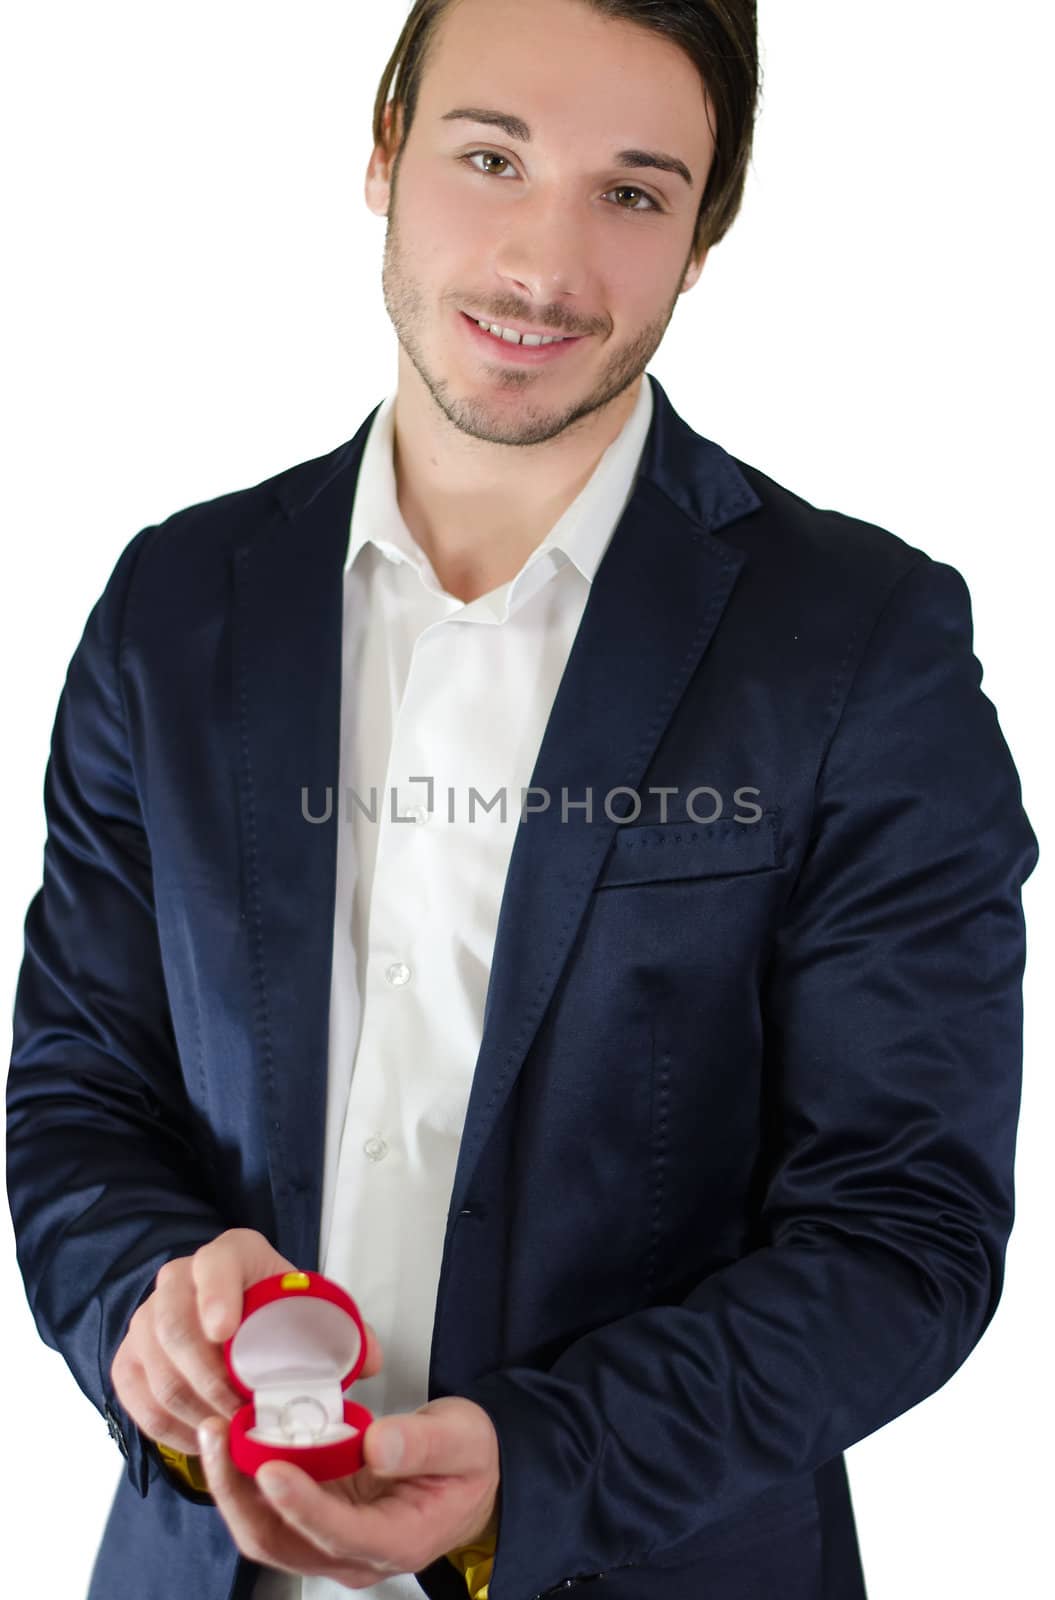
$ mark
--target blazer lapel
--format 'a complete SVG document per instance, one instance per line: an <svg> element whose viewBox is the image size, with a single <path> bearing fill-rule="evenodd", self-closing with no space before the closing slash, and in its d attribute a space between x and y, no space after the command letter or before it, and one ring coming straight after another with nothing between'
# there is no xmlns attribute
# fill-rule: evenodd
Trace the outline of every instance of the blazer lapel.
<svg viewBox="0 0 1055 1600"><path fill-rule="evenodd" d="M746 557L712 536L716 530L756 509L761 503L730 457L686 427L653 377L655 409L637 483L597 573L539 751L530 786L550 796L549 808L522 818L515 836L496 935L483 1026L450 1207L450 1217L463 1208L478 1158L506 1102L567 959L617 821L606 817L604 798L622 787L638 792L649 761L689 680L708 647ZM593 795L592 823L580 808L562 823L561 796L565 789L570 803ZM625 815L633 800L624 795L610 804Z"/></svg>
<svg viewBox="0 0 1055 1600"><path fill-rule="evenodd" d="M323 1170L339 791L343 575L355 486L372 412L354 438L328 459L304 464L280 480L269 517L239 544L234 555L235 683L240 733L238 760L242 869L254 998L253 1032L279 1248L302 1266L316 1265Z"/></svg>

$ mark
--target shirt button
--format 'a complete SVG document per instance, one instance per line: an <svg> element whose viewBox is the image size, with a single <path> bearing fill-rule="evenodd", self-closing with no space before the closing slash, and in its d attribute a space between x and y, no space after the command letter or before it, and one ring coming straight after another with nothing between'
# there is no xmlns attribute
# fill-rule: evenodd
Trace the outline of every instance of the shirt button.
<svg viewBox="0 0 1055 1600"><path fill-rule="evenodd" d="M389 1147L386 1140L378 1134L370 1137L364 1142L363 1149L368 1159L374 1162L379 1162L386 1156Z"/></svg>
<svg viewBox="0 0 1055 1600"><path fill-rule="evenodd" d="M408 982L411 975L409 967L403 963L393 963L386 969L386 978L391 986L402 986Z"/></svg>

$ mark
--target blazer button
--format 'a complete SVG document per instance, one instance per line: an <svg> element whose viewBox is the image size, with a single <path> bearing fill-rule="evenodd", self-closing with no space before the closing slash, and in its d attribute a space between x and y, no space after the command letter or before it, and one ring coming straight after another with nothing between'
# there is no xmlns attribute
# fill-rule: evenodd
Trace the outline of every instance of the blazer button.
<svg viewBox="0 0 1055 1600"><path fill-rule="evenodd" d="M106 1421L109 1435L115 1441L122 1456L128 1459L128 1450L126 1440L118 1418L113 1409L107 1403L103 1414Z"/></svg>

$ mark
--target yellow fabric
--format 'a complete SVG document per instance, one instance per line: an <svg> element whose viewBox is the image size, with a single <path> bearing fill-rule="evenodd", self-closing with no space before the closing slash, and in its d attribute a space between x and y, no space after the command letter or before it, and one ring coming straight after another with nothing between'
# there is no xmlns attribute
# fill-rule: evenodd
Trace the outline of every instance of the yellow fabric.
<svg viewBox="0 0 1055 1600"><path fill-rule="evenodd" d="M485 1538L476 1543L449 1553L447 1558L464 1577L467 1585L469 1600L488 1600L490 1578L492 1573L496 1542L495 1537Z"/></svg>
<svg viewBox="0 0 1055 1600"><path fill-rule="evenodd" d="M187 1455L155 1441L155 1445L166 1466L189 1487L197 1492L208 1494L209 1488L201 1468L200 1457L193 1455Z"/></svg>

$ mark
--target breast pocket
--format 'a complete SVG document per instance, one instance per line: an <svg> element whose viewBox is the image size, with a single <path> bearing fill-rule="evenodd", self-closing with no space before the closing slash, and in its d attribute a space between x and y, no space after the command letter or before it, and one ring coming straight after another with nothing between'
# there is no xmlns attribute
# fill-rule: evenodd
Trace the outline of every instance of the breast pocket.
<svg viewBox="0 0 1055 1600"><path fill-rule="evenodd" d="M676 822L619 826L595 885L598 890L653 883L766 872L778 865L778 812L766 810L758 820L739 822L731 818L700 824Z"/></svg>

